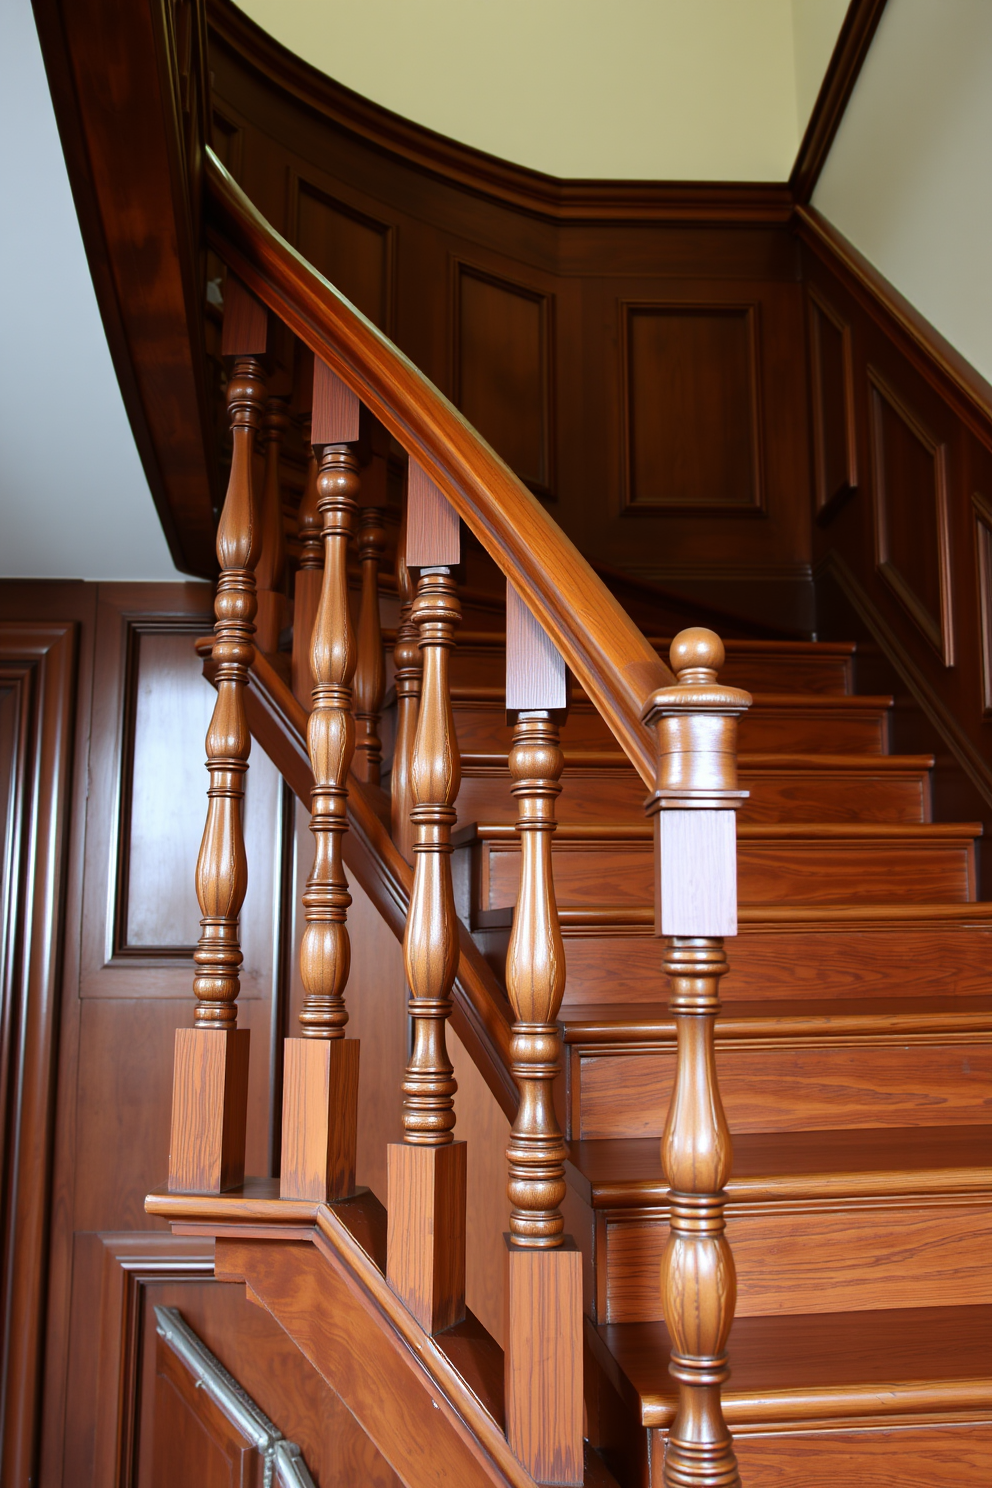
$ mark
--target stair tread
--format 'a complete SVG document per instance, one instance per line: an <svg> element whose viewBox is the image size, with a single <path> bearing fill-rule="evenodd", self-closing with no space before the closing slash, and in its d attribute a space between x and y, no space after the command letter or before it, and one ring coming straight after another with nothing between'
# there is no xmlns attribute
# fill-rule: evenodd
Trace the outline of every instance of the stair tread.
<svg viewBox="0 0 992 1488"><path fill-rule="evenodd" d="M979 1126L853 1129L741 1134L734 1137L733 1175L726 1185L729 1202L766 1202L778 1199L856 1197L891 1194L987 1192L992 1182L992 1125ZM636 1208L664 1203L669 1189L662 1172L659 1139L653 1138L580 1140L569 1144L569 1182L593 1208Z"/></svg>
<svg viewBox="0 0 992 1488"><path fill-rule="evenodd" d="M934 1412L987 1407L992 1401L992 1305L910 1308L860 1312L765 1316L735 1319L729 1341L731 1377L723 1392L725 1416L732 1428L750 1424L837 1418L890 1417L922 1410ZM628 1401L638 1409L643 1426L667 1426L674 1413L676 1387L668 1372L670 1337L661 1321L589 1326L592 1343Z"/></svg>
<svg viewBox="0 0 992 1488"><path fill-rule="evenodd" d="M992 1028L992 996L955 997L935 996L906 999L871 998L823 1000L736 1001L725 1006L715 1025L717 1039L832 1033L839 1035L867 1036L874 1033L936 1031L982 1031ZM664 1002L648 1003L563 1005L558 1016L567 1044L616 1043L642 1043L675 1038L675 1021Z"/></svg>

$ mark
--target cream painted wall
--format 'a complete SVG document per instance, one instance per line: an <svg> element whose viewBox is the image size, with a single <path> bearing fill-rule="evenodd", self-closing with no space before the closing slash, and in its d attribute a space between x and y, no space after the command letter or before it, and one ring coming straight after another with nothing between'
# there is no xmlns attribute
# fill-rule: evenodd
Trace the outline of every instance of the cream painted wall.
<svg viewBox="0 0 992 1488"><path fill-rule="evenodd" d="M802 104L820 85L810 81L822 56L821 75L845 6L838 0L525 0L239 0L245 12L286 46L343 84L406 117L503 158L558 176L603 178L784 180L789 173L805 121L798 127L796 67L802 63Z"/></svg>
<svg viewBox="0 0 992 1488"><path fill-rule="evenodd" d="M797 130L800 140L806 128L850 0L792 0L792 21Z"/></svg>
<svg viewBox="0 0 992 1488"><path fill-rule="evenodd" d="M0 577L171 580L177 577L141 466L110 357L79 230L29 0L0 0L0 200L6 204L0 241L0 557Z"/></svg>
<svg viewBox="0 0 992 1488"><path fill-rule="evenodd" d="M989 381L992 377L992 0L889 0L813 199L814 204Z"/></svg>

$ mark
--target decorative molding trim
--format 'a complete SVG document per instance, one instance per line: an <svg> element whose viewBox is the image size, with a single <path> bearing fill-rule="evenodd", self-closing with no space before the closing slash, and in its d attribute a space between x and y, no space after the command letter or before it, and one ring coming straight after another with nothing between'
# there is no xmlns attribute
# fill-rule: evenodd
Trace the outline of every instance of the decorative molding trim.
<svg viewBox="0 0 992 1488"><path fill-rule="evenodd" d="M873 39L887 0L851 0L794 163L789 180L789 188L797 204L806 205L811 198Z"/></svg>
<svg viewBox="0 0 992 1488"><path fill-rule="evenodd" d="M824 526L858 489L856 422L852 337L850 325L813 285L807 285L810 385L817 522ZM846 482L832 490L827 489L827 453L824 420L824 390L822 352L821 318L828 320L841 337L844 422L844 451L846 467Z"/></svg>
<svg viewBox="0 0 992 1488"><path fill-rule="evenodd" d="M278 43L227 0L209 0L208 19L210 31L258 72L333 124L374 147L450 184L550 221L699 222L786 224L792 215L793 197L788 183L676 182L562 179L507 162L418 125L343 87Z"/></svg>
<svg viewBox="0 0 992 1488"><path fill-rule="evenodd" d="M935 438L874 368L869 365L867 372L873 470L872 486L875 536L875 561L877 570L896 595L911 618L948 668L954 664L954 642L951 582L947 463L947 446ZM889 511L890 485L887 474L885 441L881 412L883 402L933 460L940 614L934 617L889 555Z"/></svg>
<svg viewBox="0 0 992 1488"><path fill-rule="evenodd" d="M271 1484L274 1475L281 1488L316 1488L297 1444L287 1441L280 1431L188 1325L177 1308L156 1306L154 1310L158 1335L175 1354L193 1378L196 1386L215 1402L229 1422L262 1456L264 1483Z"/></svg>
<svg viewBox="0 0 992 1488"><path fill-rule="evenodd" d="M980 623L980 637L983 717L992 717L992 501L976 491L972 496L975 519L976 557Z"/></svg>
<svg viewBox="0 0 992 1488"><path fill-rule="evenodd" d="M992 767L974 743L969 739L844 560L837 552L831 550L814 569L814 579L826 574L835 580L921 708L982 797L992 806Z"/></svg>
<svg viewBox="0 0 992 1488"><path fill-rule="evenodd" d="M619 333L622 460L621 512L624 517L669 515L751 517L766 515L764 467L760 345L760 304L755 301L718 302L662 300L619 300L618 305L620 320ZM747 341L748 381L748 420L750 441L752 500L748 502L637 501L633 499L633 375L631 365L631 325L637 314L710 319L738 317L743 319Z"/></svg>
<svg viewBox="0 0 992 1488"><path fill-rule="evenodd" d="M0 1481L18 1483L37 1482L42 1361L48 1257L63 928L62 924L73 755L72 719L76 687L77 629L75 622L10 621L0 623L0 677L9 710L4 729L9 750L9 775L0 784L7 798L0 849L4 856L3 955L4 984L0 993L6 1012L0 1031L0 1086L5 1215L0 1261L4 1278L6 1306L0 1356L5 1429L0 1447Z"/></svg>
<svg viewBox="0 0 992 1488"><path fill-rule="evenodd" d="M992 385L887 281L861 253L813 208L801 206L796 209L797 231L802 242L821 260L882 330L905 354L915 369L952 407L977 437L992 450Z"/></svg>

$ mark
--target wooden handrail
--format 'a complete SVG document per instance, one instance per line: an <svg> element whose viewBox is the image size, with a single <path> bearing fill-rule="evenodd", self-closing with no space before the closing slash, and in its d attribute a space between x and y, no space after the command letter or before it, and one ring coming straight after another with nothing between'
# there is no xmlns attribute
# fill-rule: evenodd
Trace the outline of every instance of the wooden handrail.
<svg viewBox="0 0 992 1488"><path fill-rule="evenodd" d="M530 492L442 394L410 361L276 232L208 148L206 172L210 241L234 272L308 346L336 372L433 479L518 592L548 634L648 786L656 774L655 743L640 717L647 698L658 688L673 682L671 672L583 557Z"/></svg>

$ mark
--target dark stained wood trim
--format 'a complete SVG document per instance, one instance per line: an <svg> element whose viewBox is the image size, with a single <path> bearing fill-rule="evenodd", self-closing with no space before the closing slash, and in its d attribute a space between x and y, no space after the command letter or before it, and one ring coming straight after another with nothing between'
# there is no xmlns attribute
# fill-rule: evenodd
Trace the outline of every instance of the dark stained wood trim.
<svg viewBox="0 0 992 1488"><path fill-rule="evenodd" d="M830 269L887 336L893 339L897 347L906 353L909 361L940 397L946 399L980 440L992 449L992 386L884 277L838 230L813 207L798 207L796 213L797 231L802 242Z"/></svg>
<svg viewBox="0 0 992 1488"><path fill-rule="evenodd" d="M674 182L561 179L507 162L409 121L335 82L281 45L227 0L208 0L207 12L210 31L234 50L245 64L324 118L387 154L398 157L437 178L519 210L556 222L599 221L697 223L786 223L794 207L790 187L784 182Z"/></svg>
<svg viewBox="0 0 992 1488"><path fill-rule="evenodd" d="M885 7L886 0L851 0L789 178L789 190L798 206L809 204Z"/></svg>
<svg viewBox="0 0 992 1488"><path fill-rule="evenodd" d="M188 66L182 70L172 29L172 8L105 0L35 0L34 12L74 202L109 348L137 448L174 562L181 571L207 578L216 573L214 508L220 504L204 343L204 260L200 219L202 143L206 135L205 42L200 7L192 5Z"/></svg>
<svg viewBox="0 0 992 1488"><path fill-rule="evenodd" d="M5 1311L2 1350L3 1436L0 1445L0 1480L11 1483L37 1482L46 1296L62 951L62 913L65 890L73 747L72 730L76 675L77 625L72 621L0 622L0 677L19 694L11 826L12 893L6 908L9 1022L4 1031L4 1064L9 1073L2 1129Z"/></svg>

